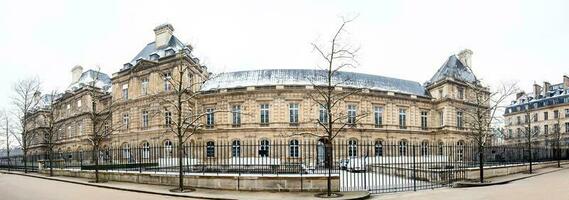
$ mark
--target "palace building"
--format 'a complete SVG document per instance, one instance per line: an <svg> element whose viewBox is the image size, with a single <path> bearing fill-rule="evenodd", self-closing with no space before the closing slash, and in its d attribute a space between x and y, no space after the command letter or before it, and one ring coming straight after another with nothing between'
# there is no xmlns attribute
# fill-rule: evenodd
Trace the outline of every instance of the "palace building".
<svg viewBox="0 0 569 200"><path fill-rule="evenodd" d="M506 122L505 127L506 134L504 139L507 144L523 144L528 142L528 133L531 137L531 142L537 145L546 146L550 146L559 142L562 144L569 144L569 77L564 75L561 83L553 84L545 82L541 85L534 83L532 92L520 92L516 95L516 99L507 106L504 116Z"/></svg>
<svg viewBox="0 0 569 200"><path fill-rule="evenodd" d="M320 139L306 135L296 135L290 133L319 131L313 120L323 117L321 109L310 99L308 94L314 92L314 87L324 86L324 81L314 77L323 71L312 69L272 69L229 72L212 75L192 53L192 46L181 42L174 34L174 29L169 23L154 28L155 40L149 43L135 56L110 76L93 70L84 70L80 65L71 69L72 81L66 91L58 95L41 97L43 102L29 120L40 121L38 113L55 108L60 132L56 152L88 150L91 146L87 138L94 125L90 120L90 90L96 90L100 96L101 105L115 104L112 110L112 125L123 124L105 142L105 147L141 147L149 145L172 146L174 135L168 132L172 113L163 111L164 103L157 99L171 95L172 86L167 80L172 75L172 70L180 63L185 63L193 67L184 75L194 83L207 80L200 89L202 93L197 98L197 108L205 110L229 110L238 112L214 112L203 119L204 129L201 133L192 137L190 142L227 142L243 140L263 142L277 140L303 142L308 141L315 142ZM387 142L402 144L455 145L467 142L464 111L472 104L468 97L473 87L482 87L469 67L472 51L465 50L456 55L451 55L429 80L423 83L371 74L340 72L338 78L349 77L349 80L337 86L335 90L358 90L362 91L345 99L340 107L345 108L347 113L367 113L358 123L346 129L336 140L340 142L374 141L378 143ZM36 137L31 152L41 153L43 146L41 137ZM45 124L32 122L31 131L40 131ZM56 98L54 106L45 106L49 98ZM545 93L544 99L553 98L559 96ZM549 92L557 86L547 86ZM94 80L96 88L89 87Z"/></svg>

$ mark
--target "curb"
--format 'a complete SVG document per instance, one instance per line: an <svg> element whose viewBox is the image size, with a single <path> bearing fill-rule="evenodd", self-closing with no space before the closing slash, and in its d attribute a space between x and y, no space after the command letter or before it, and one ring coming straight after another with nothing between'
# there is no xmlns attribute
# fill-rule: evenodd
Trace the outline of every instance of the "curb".
<svg viewBox="0 0 569 200"><path fill-rule="evenodd" d="M494 182L485 183L467 182L458 182L453 185L453 188L458 188L477 187L481 187L497 185L501 185L516 181L534 177L559 171L564 170L569 168L559 168L554 170L546 172L533 174L527 176L510 179Z"/></svg>
<svg viewBox="0 0 569 200"><path fill-rule="evenodd" d="M7 174L23 176L48 180L63 182L74 184L97 187L101 188L119 190L124 191L141 193L157 195L167 196L188 198L207 199L233 200L238 200L238 198L232 198L212 197L206 196L188 195L184 195L172 193L162 192L157 192L145 190L141 190L128 188L118 187L106 185L103 185L79 181L67 180L60 178L56 178L38 175L21 173L19 172L15 172L0 170L0 173ZM349 198L333 198L340 200L354 200L367 199L372 195L368 192L364 194ZM184 193L187 194L192 194L190 193ZM285 195L287 193L282 193Z"/></svg>

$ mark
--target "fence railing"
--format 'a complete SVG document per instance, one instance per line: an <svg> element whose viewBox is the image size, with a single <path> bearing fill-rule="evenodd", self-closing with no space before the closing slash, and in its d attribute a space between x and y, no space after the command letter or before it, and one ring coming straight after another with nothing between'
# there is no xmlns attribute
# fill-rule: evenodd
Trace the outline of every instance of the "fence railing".
<svg viewBox="0 0 569 200"><path fill-rule="evenodd" d="M25 163L22 155L0 158L0 169L37 171L40 167L73 170L95 170L94 157L99 157L99 171L125 171L135 173L178 173L180 156L184 174L232 174L238 176L245 174L269 175L294 174L301 176L308 174L326 174L330 171L334 175L340 177L340 191L366 190L376 192L390 192L415 190L445 186L465 178L465 169L479 167L479 148L475 145L460 143L449 145L442 144L412 143L405 141L392 142L382 141L359 141L353 140L337 142L327 147L323 142L294 140L284 141L277 140L273 141L265 140L257 141L235 140L198 143L192 143L182 146L182 152L178 153L178 146L172 143L157 145L144 143L137 147L126 145L111 148L103 147L99 152L87 151L57 152L50 154L28 155ZM485 167L498 166L513 166L517 164L524 164L530 161L529 151L525 145L485 146L483 162ZM541 147L532 148L531 161L539 162L569 159L569 149L565 146L561 148Z"/></svg>

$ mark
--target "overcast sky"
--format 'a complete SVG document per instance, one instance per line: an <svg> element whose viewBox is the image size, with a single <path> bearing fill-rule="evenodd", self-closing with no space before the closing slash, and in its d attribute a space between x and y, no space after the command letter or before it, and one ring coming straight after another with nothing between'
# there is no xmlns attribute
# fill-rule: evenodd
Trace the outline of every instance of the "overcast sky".
<svg viewBox="0 0 569 200"><path fill-rule="evenodd" d="M400 1L290 1L119 1L48 1L0 0L0 93L0 107L7 107L14 82L18 79L35 76L40 78L46 90L56 89L63 90L70 84L71 77L70 70L74 65L81 65L86 69L100 66L103 72L113 74L129 61L148 43L154 40L153 28L162 23L171 23L175 29L174 34L182 40L194 46L194 52L213 73L241 70L279 68L312 68L320 62L309 43L316 41L326 41L341 21L340 16L358 16L356 20L347 27L349 40L362 48L358 55L359 67L350 70L416 81L422 83L429 79L449 56L465 48L473 50L472 67L476 74L490 85L502 81L519 81L522 87L529 90L534 81L558 83L569 70L566 60L569 44L569 1L456 1Z"/></svg>

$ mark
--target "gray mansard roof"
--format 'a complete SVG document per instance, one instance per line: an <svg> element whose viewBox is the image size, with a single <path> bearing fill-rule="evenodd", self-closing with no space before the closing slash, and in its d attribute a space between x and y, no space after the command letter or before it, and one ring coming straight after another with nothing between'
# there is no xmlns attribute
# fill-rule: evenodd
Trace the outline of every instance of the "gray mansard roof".
<svg viewBox="0 0 569 200"><path fill-rule="evenodd" d="M175 53L182 49L185 49L186 47L178 38L172 35L167 46L159 49L156 48L156 43L152 42L146 45L130 62L130 64L135 65L136 65L138 59L151 60L149 55L156 54L161 58L166 56L166 50L172 49Z"/></svg>
<svg viewBox="0 0 569 200"><path fill-rule="evenodd" d="M93 70L90 69L82 73L78 81L73 83L69 86L67 90L71 90L71 91L79 89L84 86L92 84L92 83L96 78L97 82L95 84L95 86L104 90L108 90L111 86L111 80L109 76L107 74ZM98 74L98 79L97 77Z"/></svg>
<svg viewBox="0 0 569 200"><path fill-rule="evenodd" d="M270 70L257 70L222 73L207 81L201 89L205 91L219 89L233 88L255 86L284 85L318 85L326 85L326 71L322 70L298 69L272 69ZM389 91L420 96L427 96L425 88L418 82L362 73L344 72L339 72L333 79L333 84L340 83L339 86L347 87L364 88L374 90Z"/></svg>
<svg viewBox="0 0 569 200"><path fill-rule="evenodd" d="M429 85L445 79L447 78L451 78L455 80L470 83L476 83L477 79L471 70L460 61L456 55L452 55L443 65L425 85Z"/></svg>

